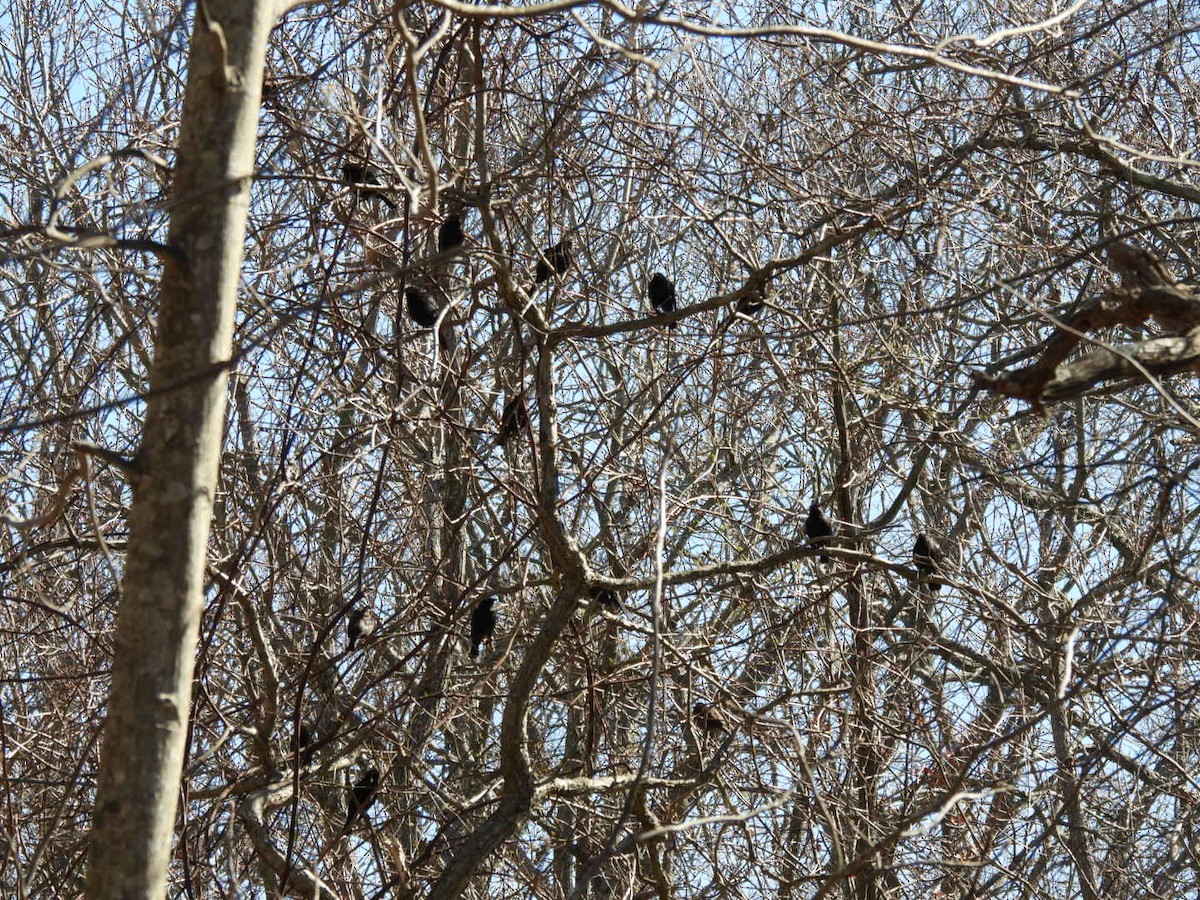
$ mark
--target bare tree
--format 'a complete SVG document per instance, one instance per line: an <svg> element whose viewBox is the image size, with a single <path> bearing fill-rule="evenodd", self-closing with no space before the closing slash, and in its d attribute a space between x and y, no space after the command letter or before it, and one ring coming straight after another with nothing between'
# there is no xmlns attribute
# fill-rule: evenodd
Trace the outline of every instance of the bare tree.
<svg viewBox="0 0 1200 900"><path fill-rule="evenodd" d="M267 45L253 169L246 162L247 227L229 352L206 338L198 299L175 320L166 299L189 196L215 196L193 214L216 214L228 197L185 188L190 105L181 106L184 21L132 9L119 54L77 25L84 12L19 3L7 90L4 281L4 661L0 885L16 896L77 896L91 812L103 818L108 764L128 648L165 653L171 629L142 615L136 642L124 636L143 534L160 544L203 512L145 531L140 505L182 502L151 479L156 409L204 391L229 397L203 571L192 569L199 632L168 883L172 894L264 892L269 896L805 897L1186 896L1196 892L1195 594L1196 384L1190 371L1195 275L1196 11L1188 4L1073 6L902 3L486 6L431 2L300 7L283 14ZM201 357L168 378L157 369L174 335ZM834 526L830 543L811 548L803 524L814 501ZM473 612L491 598L497 623L470 656ZM676 284L675 309L652 307L646 292L655 272ZM933 573L913 545L922 532L943 548ZM211 2L197 9L204 40L226 19ZM452 215L464 224L463 245L438 240Z"/></svg>
<svg viewBox="0 0 1200 900"><path fill-rule="evenodd" d="M259 92L274 4L211 2L199 8L194 31L172 194L174 204L167 244L161 251L163 268L154 361L150 373L144 438L129 468L134 484L109 696L92 834L93 848L87 895L94 898L152 897L163 894L177 799L203 594L203 575L216 481L239 276L253 162Z"/></svg>

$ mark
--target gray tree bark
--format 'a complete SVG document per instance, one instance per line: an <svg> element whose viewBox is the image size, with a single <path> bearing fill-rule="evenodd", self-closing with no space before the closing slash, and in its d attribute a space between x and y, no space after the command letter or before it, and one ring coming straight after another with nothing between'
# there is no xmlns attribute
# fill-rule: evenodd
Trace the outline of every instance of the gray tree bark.
<svg viewBox="0 0 1200 900"><path fill-rule="evenodd" d="M87 896L93 900L163 897L185 740L196 642L203 598L203 575L222 430L238 281L241 263L266 43L276 6L264 0L208 0L197 7L175 176L169 242L176 254L165 263L155 359L134 498L93 829Z"/></svg>

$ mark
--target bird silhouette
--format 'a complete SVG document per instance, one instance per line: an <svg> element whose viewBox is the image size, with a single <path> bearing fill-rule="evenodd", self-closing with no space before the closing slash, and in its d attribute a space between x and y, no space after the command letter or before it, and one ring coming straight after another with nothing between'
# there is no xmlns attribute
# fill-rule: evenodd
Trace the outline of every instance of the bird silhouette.
<svg viewBox="0 0 1200 900"><path fill-rule="evenodd" d="M815 550L822 546L827 544L834 533L834 528L824 515L818 502L814 501L811 505L804 526L805 535L808 539L809 548ZM822 562L829 562L829 555L822 552L819 557Z"/></svg>
<svg viewBox="0 0 1200 900"><path fill-rule="evenodd" d="M454 323L449 315L442 316L440 308L432 301L424 290L414 287L405 289L406 306L410 317L416 325L422 328L429 329L437 325L440 317L442 323L438 327L438 342L440 350L449 358L453 353L456 342Z"/></svg>
<svg viewBox="0 0 1200 900"><path fill-rule="evenodd" d="M736 304L735 313L745 316L756 317L761 313L765 306L767 293L766 286L763 286L748 293L741 297Z"/></svg>
<svg viewBox="0 0 1200 900"><path fill-rule="evenodd" d="M560 242L543 250L542 258L538 260L535 272L535 284L541 284L550 278L553 273L564 275L574 262L572 253L573 243L571 237L564 237Z"/></svg>
<svg viewBox="0 0 1200 900"><path fill-rule="evenodd" d="M360 200L378 199L382 201L391 209L396 209L397 203L380 190L372 189L366 186L380 185L380 180L378 174L368 166L354 163L346 163L341 168L343 182L355 189L355 195Z"/></svg>
<svg viewBox="0 0 1200 900"><path fill-rule="evenodd" d="M495 599L490 597L482 599L472 612L470 621L471 633L471 650L470 655L472 659L478 658L481 646L485 642L490 642L494 634L497 621L497 616L494 609Z"/></svg>
<svg viewBox="0 0 1200 900"><path fill-rule="evenodd" d="M347 620L348 651L353 650L360 638L368 637L373 633L378 624L378 618L372 610L355 608L351 611Z"/></svg>
<svg viewBox="0 0 1200 900"><path fill-rule="evenodd" d="M718 735L729 732L728 724L721 712L709 703L702 701L696 701L693 706L692 715L693 722L707 735Z"/></svg>
<svg viewBox="0 0 1200 900"><path fill-rule="evenodd" d="M652 307L657 313L662 314L673 312L677 310L677 298L675 286L672 281L660 272L656 272L651 278L648 287L648 296ZM672 322L666 327L674 328L677 323Z"/></svg>
<svg viewBox="0 0 1200 900"><path fill-rule="evenodd" d="M514 436L528 427L530 422L528 411L523 393L519 393L507 402L502 411L498 433L498 442L502 447Z"/></svg>
<svg viewBox="0 0 1200 900"><path fill-rule="evenodd" d="M426 292L419 288L411 287L405 290L405 297L407 310L410 317L417 325L423 328L431 328L435 326L440 312L439 308L431 301Z"/></svg>
<svg viewBox="0 0 1200 900"><path fill-rule="evenodd" d="M944 554L940 542L924 533L919 533L916 538L912 551L912 561L919 574L926 579L931 591L937 592L941 586L941 581L933 577L940 571L940 564Z"/></svg>
<svg viewBox="0 0 1200 900"><path fill-rule="evenodd" d="M462 226L462 220L460 214L449 214L444 220L439 228L438 235L438 252L445 252L459 247L464 243L465 237Z"/></svg>
<svg viewBox="0 0 1200 900"><path fill-rule="evenodd" d="M619 595L614 590L603 588L592 588L590 592L592 598L601 606L614 611L619 611L622 607L621 601Z"/></svg>
<svg viewBox="0 0 1200 900"><path fill-rule="evenodd" d="M380 774L377 768L371 766L363 774L354 784L347 797L346 818L343 830L348 830L351 825L357 817L365 813L375 801L380 779Z"/></svg>
<svg viewBox="0 0 1200 900"><path fill-rule="evenodd" d="M303 722L299 724L298 734L293 733L289 746L289 752L294 757L298 749L302 751L300 757L300 764L306 766L310 764L317 749L312 745L318 740L319 736L317 729L312 723Z"/></svg>

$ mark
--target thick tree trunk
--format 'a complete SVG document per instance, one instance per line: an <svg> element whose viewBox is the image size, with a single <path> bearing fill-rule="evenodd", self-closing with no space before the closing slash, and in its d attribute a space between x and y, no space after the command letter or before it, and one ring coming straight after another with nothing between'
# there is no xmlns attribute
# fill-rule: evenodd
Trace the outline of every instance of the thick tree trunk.
<svg viewBox="0 0 1200 900"><path fill-rule="evenodd" d="M203 575L223 421L228 365L245 226L266 41L273 21L274 4L260 0L208 0L198 6L179 144L169 242L182 256L167 263L162 282L159 330L133 507L94 822L87 895L91 900L163 897L184 746L196 641L203 597Z"/></svg>

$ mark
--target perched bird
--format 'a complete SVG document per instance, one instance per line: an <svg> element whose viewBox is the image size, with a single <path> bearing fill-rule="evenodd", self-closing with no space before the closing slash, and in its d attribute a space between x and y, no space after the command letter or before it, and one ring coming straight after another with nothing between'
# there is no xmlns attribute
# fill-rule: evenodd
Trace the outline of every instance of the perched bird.
<svg viewBox="0 0 1200 900"><path fill-rule="evenodd" d="M601 606L614 611L619 611L622 607L621 601L619 595L613 590L602 588L592 588L590 592L592 598Z"/></svg>
<svg viewBox="0 0 1200 900"><path fill-rule="evenodd" d="M347 184L353 186L358 185L379 184L377 174L364 165L355 163L344 163L341 168L343 181Z"/></svg>
<svg viewBox="0 0 1200 900"><path fill-rule="evenodd" d="M494 610L495 598L483 598L473 610L471 616L471 650L470 655L472 659L478 658L481 646L484 642L492 640L497 622L497 616Z"/></svg>
<svg viewBox="0 0 1200 900"><path fill-rule="evenodd" d="M528 411L523 393L519 393L508 401L502 411L498 433L498 442L502 447L513 437L528 427L530 422Z"/></svg>
<svg viewBox="0 0 1200 900"><path fill-rule="evenodd" d="M368 200L374 198L381 200L391 209L395 209L398 204L381 191L368 188L363 186L379 185L380 181L377 173L369 167L361 164L351 163L346 163L341 168L343 182L356 189L355 193L359 200Z"/></svg>
<svg viewBox="0 0 1200 900"><path fill-rule="evenodd" d="M318 739L319 735L316 727L310 723L304 722L299 724L298 734L294 733L289 744L290 754L294 757L298 750L303 751L300 756L300 764L305 766L311 763L316 748L312 746Z"/></svg>
<svg viewBox="0 0 1200 900"><path fill-rule="evenodd" d="M347 797L347 812L344 829L348 829L355 819L360 815L365 813L375 801L380 779L380 774L377 768L372 766L356 781Z"/></svg>
<svg viewBox="0 0 1200 900"><path fill-rule="evenodd" d="M816 550L821 546L827 544L834 533L833 527L824 515L818 503L814 501L811 505L804 526L805 535L808 539L810 549ZM825 553L821 553L819 559L824 562L829 562L829 556Z"/></svg>
<svg viewBox="0 0 1200 900"><path fill-rule="evenodd" d="M444 252L459 247L464 243L465 237L462 226L461 216L457 214L449 214L444 220L439 228L438 235L438 252Z"/></svg>
<svg viewBox="0 0 1200 900"><path fill-rule="evenodd" d="M565 237L558 243L545 249L537 264L535 272L535 284L541 284L550 278L552 273L565 274L573 263L572 248L574 243L570 237Z"/></svg>
<svg viewBox="0 0 1200 900"><path fill-rule="evenodd" d="M378 625L378 620L373 611L369 609L355 609L350 612L347 621L348 652L353 650L359 639L370 636Z"/></svg>
<svg viewBox="0 0 1200 900"><path fill-rule="evenodd" d="M439 308L431 301L426 292L418 288L410 287L405 290L405 297L408 314L415 324L423 328L431 328L435 326L440 312Z"/></svg>
<svg viewBox="0 0 1200 900"><path fill-rule="evenodd" d="M406 307L410 317L416 325L422 328L429 329L437 325L441 310L429 297L425 291L419 288L412 287L405 290ZM439 347L447 356L451 356L456 344L454 324L450 316L443 316L438 331L438 339Z"/></svg>
<svg viewBox="0 0 1200 900"><path fill-rule="evenodd" d="M677 309L677 297L675 287L672 281L660 272L656 272L651 278L648 287L648 296L652 307L657 313L662 314L673 312ZM672 322L666 327L674 328L677 323Z"/></svg>
<svg viewBox="0 0 1200 900"><path fill-rule="evenodd" d="M757 316L765 307L767 292L765 284L743 296L738 300L734 313L746 316Z"/></svg>
<svg viewBox="0 0 1200 900"><path fill-rule="evenodd" d="M928 581L930 589L935 592L939 590L942 582L932 577L940 571L940 564L944 554L939 542L923 533L919 533L916 538L912 551L912 561L919 574Z"/></svg>
<svg viewBox="0 0 1200 900"><path fill-rule="evenodd" d="M706 734L718 735L729 732L728 724L720 711L707 702L701 701L696 701L693 706L692 715L693 723Z"/></svg>

